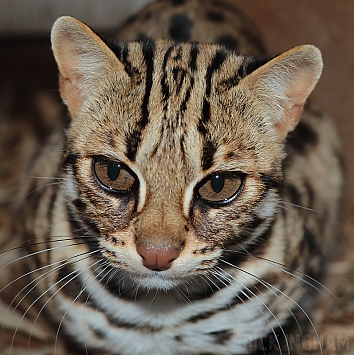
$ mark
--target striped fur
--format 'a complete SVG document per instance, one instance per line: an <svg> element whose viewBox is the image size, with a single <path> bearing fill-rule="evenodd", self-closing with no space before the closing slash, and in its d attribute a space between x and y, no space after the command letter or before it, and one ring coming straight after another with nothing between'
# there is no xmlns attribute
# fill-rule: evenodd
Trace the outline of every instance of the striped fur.
<svg viewBox="0 0 354 355"><path fill-rule="evenodd" d="M161 28L170 30L158 32L164 39L157 39L157 32L145 32L150 38L139 42L105 42L82 22L66 16L57 20L52 29L52 48L60 71L60 91L72 120L63 140L59 132L53 135L51 142L38 155L27 176L45 176L47 179L28 179L22 190L21 221L18 232L27 241L23 259L16 257L33 272L24 272L21 268L18 281L6 282L3 293L16 285L18 294L12 306L31 314L42 314L58 344L65 352L115 355L240 354L254 353L253 341L278 333L277 346L286 338L284 327L304 319L302 327L314 326L309 312L313 295L320 292L321 284L316 280L321 274L331 241L334 240L341 186L339 144L329 119L310 107L300 117L305 101L317 82L323 66L319 50L312 46L300 46L273 58L246 57L226 47L220 38L239 45L240 53L256 55L263 52L259 40L253 39L256 31L236 10L222 9L219 1L204 1L200 17L218 27L229 28L230 19L238 19L232 27L234 32L218 38L221 44L202 44L195 41L191 28L200 22L195 17L198 1L156 1L120 31L120 39L141 39L141 28L148 23L151 25L161 16ZM100 180L96 162L118 162L135 183L126 191L115 191ZM210 202L204 198L201 188L216 175L228 178L239 187L224 201ZM153 255L157 267L150 266L146 259ZM159 263L165 255L174 255L168 263ZM47 184L58 177L60 184ZM177 33L176 24L185 26Z"/></svg>

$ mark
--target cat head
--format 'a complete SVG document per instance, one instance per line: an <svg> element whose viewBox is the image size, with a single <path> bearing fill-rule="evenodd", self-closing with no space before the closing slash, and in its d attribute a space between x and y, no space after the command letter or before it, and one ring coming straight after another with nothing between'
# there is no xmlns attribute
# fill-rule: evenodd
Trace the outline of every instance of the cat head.
<svg viewBox="0 0 354 355"><path fill-rule="evenodd" d="M226 250L245 251L267 237L275 216L281 192L284 143L288 133L296 127L308 96L319 79L323 67L319 49L310 45L297 47L271 59L257 59L241 56L215 45L153 41L108 44L83 23L70 17L62 17L57 20L52 29L52 47L60 72L60 93L69 110L72 120L68 131L65 157L66 195L73 214L97 239L102 254L113 265L129 274L142 286L165 289L178 285L181 280L208 272L219 263ZM234 254L234 263L244 259Z"/></svg>

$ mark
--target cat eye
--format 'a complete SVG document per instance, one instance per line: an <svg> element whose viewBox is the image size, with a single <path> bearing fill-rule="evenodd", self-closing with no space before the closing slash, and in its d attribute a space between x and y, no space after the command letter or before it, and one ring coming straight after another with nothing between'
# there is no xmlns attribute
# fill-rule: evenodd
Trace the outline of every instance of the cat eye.
<svg viewBox="0 0 354 355"><path fill-rule="evenodd" d="M121 192L130 190L133 186L136 180L132 173L130 171L124 164L112 161L105 159L98 158L94 160L94 164L93 166L95 175L99 182L106 188L116 191Z"/></svg>
<svg viewBox="0 0 354 355"><path fill-rule="evenodd" d="M200 186L198 190L199 197L208 202L220 204L226 203L235 197L241 188L243 183L244 177L239 174L214 174L205 179Z"/></svg>

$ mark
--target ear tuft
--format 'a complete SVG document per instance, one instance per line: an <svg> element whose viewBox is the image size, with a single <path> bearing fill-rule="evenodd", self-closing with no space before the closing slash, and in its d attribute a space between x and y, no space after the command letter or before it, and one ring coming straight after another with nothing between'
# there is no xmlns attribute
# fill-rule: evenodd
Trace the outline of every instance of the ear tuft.
<svg viewBox="0 0 354 355"><path fill-rule="evenodd" d="M95 87L96 80L110 69L114 67L122 70L122 66L114 54L98 35L93 32L88 26L76 19L68 16L63 16L56 20L52 28L51 35L52 48L60 73L60 90L63 101L67 104L72 117L75 117L80 110L84 101L89 95Z"/></svg>
<svg viewBox="0 0 354 355"><path fill-rule="evenodd" d="M255 71L245 78L244 83L248 86L251 93L266 108L268 115L268 119L273 125L279 137L282 141L286 138L287 134L296 127L300 119L305 102L315 86L320 77L322 71L323 65L321 53L318 48L312 45L303 45L292 49L277 56Z"/></svg>

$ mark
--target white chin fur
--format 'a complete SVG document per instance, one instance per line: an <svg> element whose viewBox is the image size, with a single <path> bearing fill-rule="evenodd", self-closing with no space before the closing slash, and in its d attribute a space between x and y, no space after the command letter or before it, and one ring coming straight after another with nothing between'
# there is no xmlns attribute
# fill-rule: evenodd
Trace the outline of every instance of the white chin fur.
<svg viewBox="0 0 354 355"><path fill-rule="evenodd" d="M181 280L168 277L164 276L163 272L154 272L154 274L137 276L138 275L131 276L132 280L137 287L146 289L147 290L154 290L167 292L181 284Z"/></svg>

